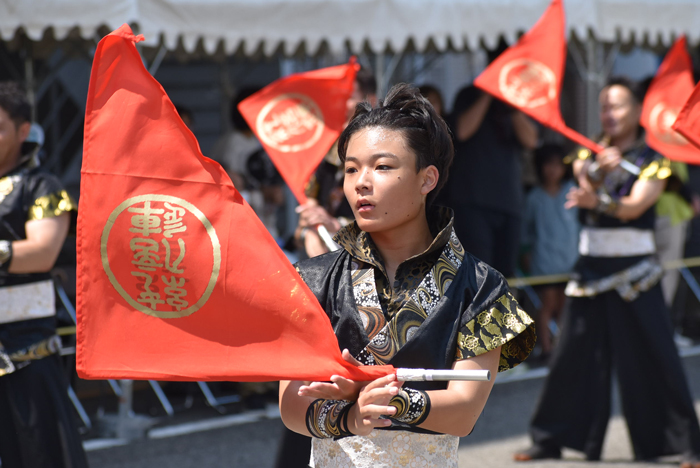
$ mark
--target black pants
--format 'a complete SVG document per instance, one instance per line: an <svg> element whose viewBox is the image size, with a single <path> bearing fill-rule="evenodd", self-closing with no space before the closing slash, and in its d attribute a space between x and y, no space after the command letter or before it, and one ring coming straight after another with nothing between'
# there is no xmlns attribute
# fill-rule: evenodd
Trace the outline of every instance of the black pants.
<svg viewBox="0 0 700 468"><path fill-rule="evenodd" d="M611 374L613 367L617 374L621 395L623 413L626 420L636 459L645 460L673 454L700 454L700 429L682 364L673 341L672 329L659 284L632 302L624 302L614 290L592 298L570 298L564 314L559 343L552 357L550 372L532 420L531 435L535 443L544 447L569 447L583 452L590 461L600 458L611 407Z"/></svg>
<svg viewBox="0 0 700 468"><path fill-rule="evenodd" d="M311 437L305 436L292 431L285 427L281 436L280 443L275 464L275 468L307 468L309 464L311 452Z"/></svg>
<svg viewBox="0 0 700 468"><path fill-rule="evenodd" d="M521 227L521 221L520 217L507 213L495 211L491 209L460 205L452 206L455 212L454 227L457 235L465 250L494 268L507 277L514 277L519 247Z"/></svg>
<svg viewBox="0 0 700 468"><path fill-rule="evenodd" d="M33 362L28 366L8 375L0 377L0 459L3 468L86 468L88 465L74 418L73 409L67 395L67 385L58 356L54 355Z"/></svg>

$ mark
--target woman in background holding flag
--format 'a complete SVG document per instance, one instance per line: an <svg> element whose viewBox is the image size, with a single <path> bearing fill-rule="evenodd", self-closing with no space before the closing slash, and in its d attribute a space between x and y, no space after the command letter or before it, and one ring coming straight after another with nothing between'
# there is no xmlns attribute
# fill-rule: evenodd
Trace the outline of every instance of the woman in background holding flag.
<svg viewBox="0 0 700 468"><path fill-rule="evenodd" d="M512 297L503 276L465 251L454 233L452 211L429 206L445 182L454 151L448 127L416 89L406 85L396 85L378 108L362 102L339 139L339 155L345 166L344 192L355 216L355 222L341 229L334 239L342 249L299 263L298 270L329 316L346 360L368 365L391 364L398 367L505 370L523 361L534 345L533 322ZM279 400L283 421L292 430L313 437L312 465L318 468L328 466L356 466L393 467L415 460L423 466L456 467L459 438L470 433L489 396L493 382L424 382L401 386L393 374L370 382L355 382L335 375L329 383L282 382Z"/></svg>

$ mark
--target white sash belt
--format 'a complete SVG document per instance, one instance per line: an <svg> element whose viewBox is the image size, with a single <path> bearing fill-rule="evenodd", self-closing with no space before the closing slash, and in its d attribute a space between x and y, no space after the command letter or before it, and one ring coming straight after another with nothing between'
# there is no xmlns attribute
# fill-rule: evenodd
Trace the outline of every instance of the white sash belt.
<svg viewBox="0 0 700 468"><path fill-rule="evenodd" d="M626 257L652 254L656 252L654 234L652 230L645 230L633 228L599 228L583 227L580 233L579 244L579 255L598 257Z"/></svg>
<svg viewBox="0 0 700 468"><path fill-rule="evenodd" d="M44 281L20 285L4 287L0 288L0 324L32 319L48 317L55 315L55 299L52 279Z"/></svg>

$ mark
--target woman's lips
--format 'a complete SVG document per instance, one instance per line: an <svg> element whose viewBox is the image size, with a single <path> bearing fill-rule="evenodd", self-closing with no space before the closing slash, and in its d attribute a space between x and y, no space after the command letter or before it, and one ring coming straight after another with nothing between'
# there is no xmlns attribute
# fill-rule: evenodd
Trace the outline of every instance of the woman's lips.
<svg viewBox="0 0 700 468"><path fill-rule="evenodd" d="M361 213L363 212L367 212L372 210L375 208L374 205L366 201L362 200L357 202L357 211Z"/></svg>

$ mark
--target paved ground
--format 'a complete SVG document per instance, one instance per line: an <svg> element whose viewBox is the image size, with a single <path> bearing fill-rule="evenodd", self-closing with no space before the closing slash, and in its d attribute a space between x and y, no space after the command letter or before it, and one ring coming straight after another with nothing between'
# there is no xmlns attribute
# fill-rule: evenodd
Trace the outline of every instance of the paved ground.
<svg viewBox="0 0 700 468"><path fill-rule="evenodd" d="M664 464L634 463L624 423L616 408L610 424L603 455L603 461L598 463L586 463L582 457L574 452L565 452L565 460L519 464L511 461L512 452L528 446L527 429L528 421L543 381L541 378L497 384L473 434L460 442L460 467L501 468L515 467L526 468L582 467L613 468L674 466L670 461ZM278 446L278 438L282 428L282 422L274 416L274 408L269 418L211 430L164 438L140 440L124 446L89 451L89 460L93 468L150 468L157 467L180 468L188 467L203 468L217 467L258 468L272 467ZM700 356L684 358L697 409L700 414ZM245 418L238 416L223 416L213 420L228 424L235 420L239 422ZM150 434L163 436L165 428ZM250 419L257 417L254 413Z"/></svg>

